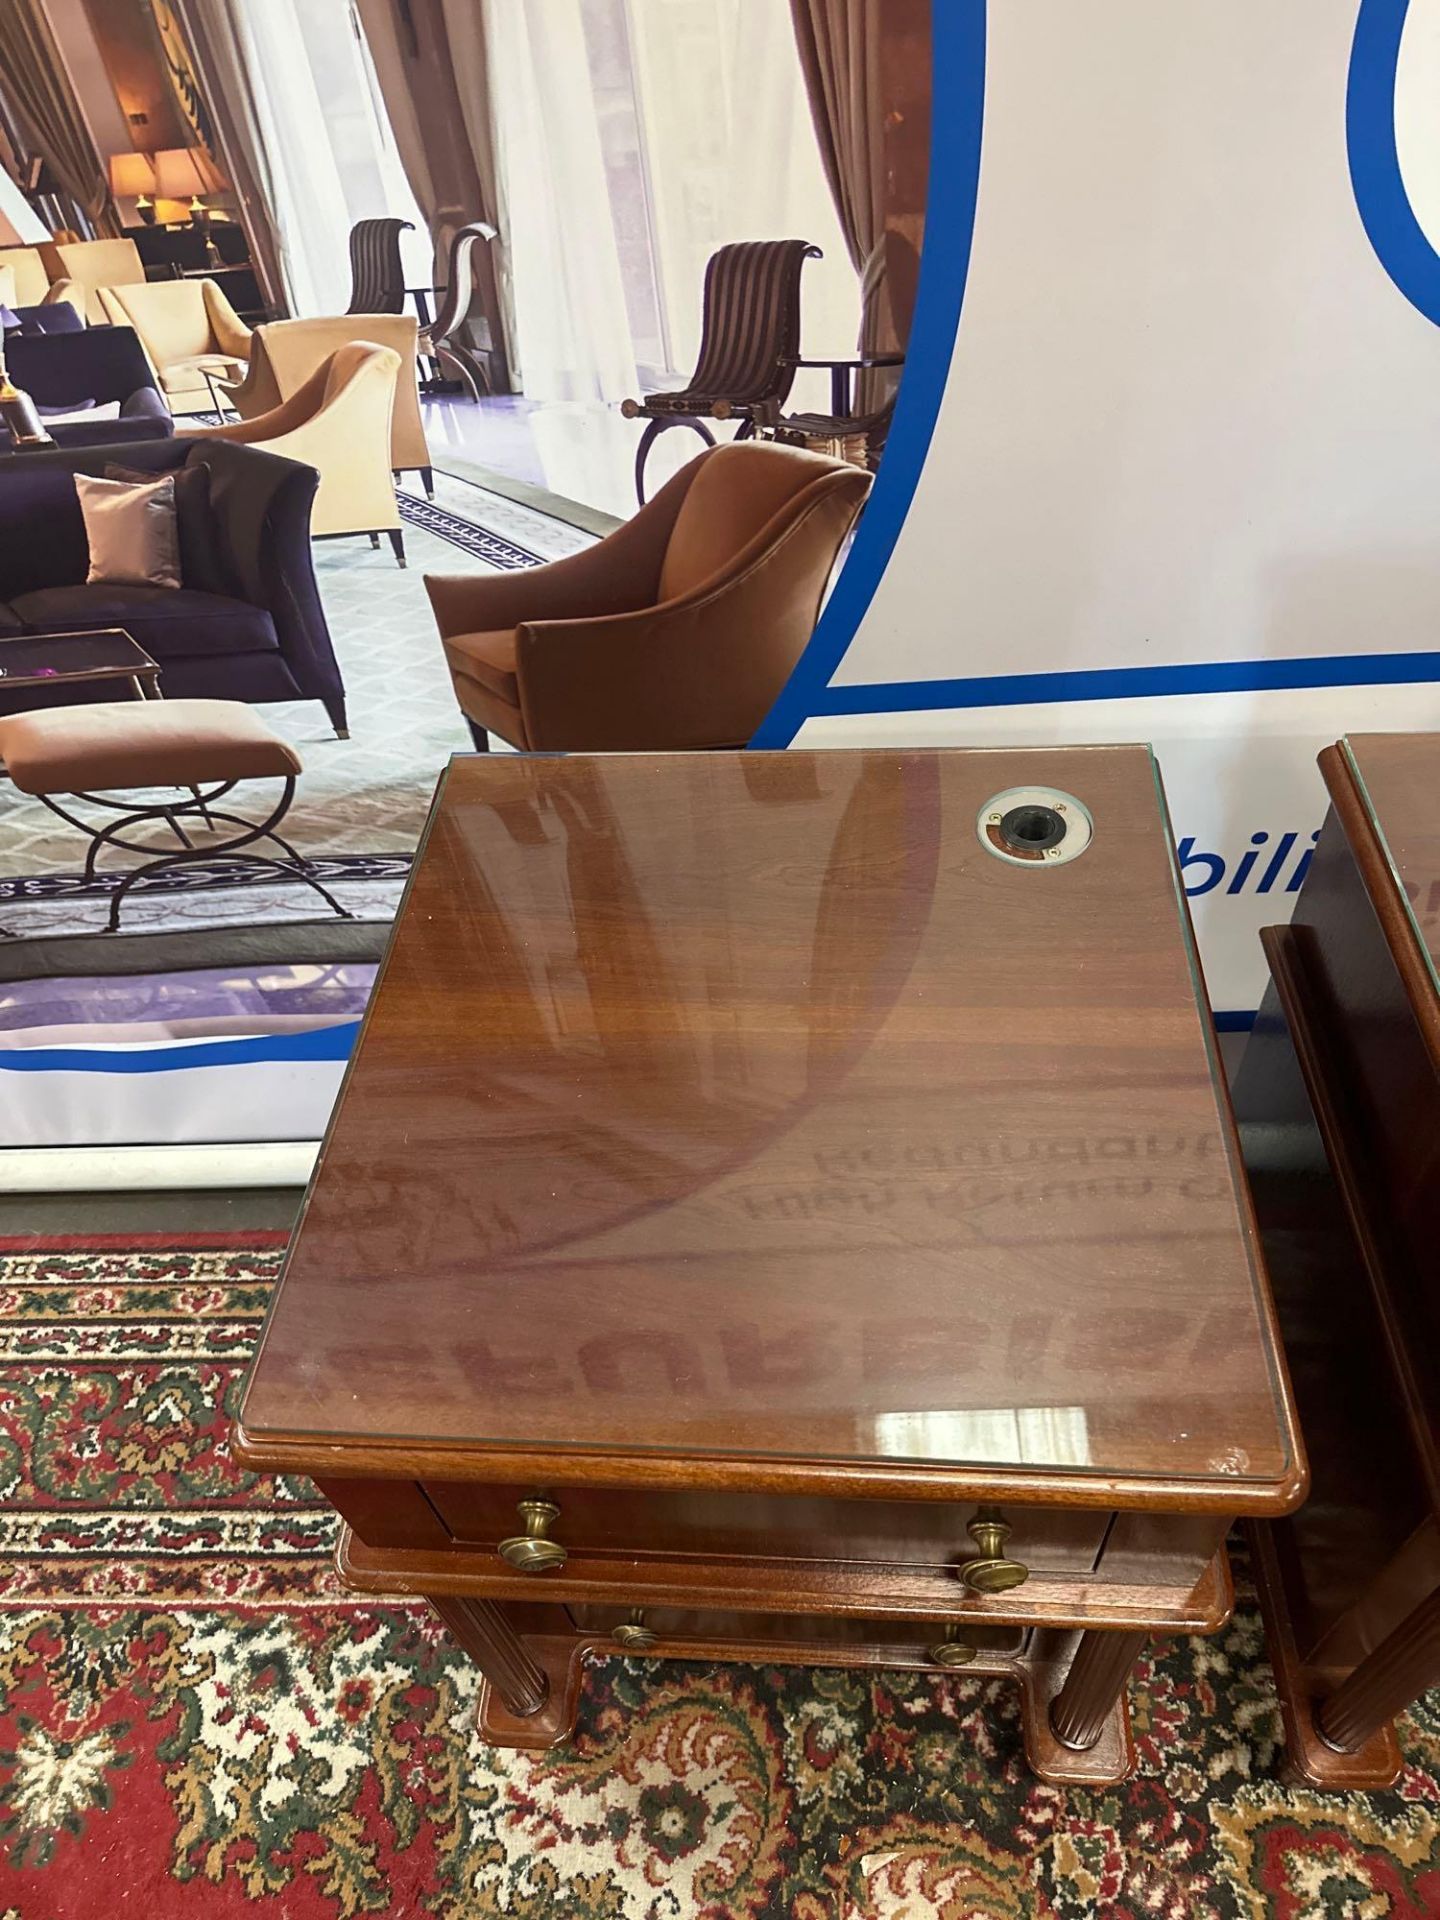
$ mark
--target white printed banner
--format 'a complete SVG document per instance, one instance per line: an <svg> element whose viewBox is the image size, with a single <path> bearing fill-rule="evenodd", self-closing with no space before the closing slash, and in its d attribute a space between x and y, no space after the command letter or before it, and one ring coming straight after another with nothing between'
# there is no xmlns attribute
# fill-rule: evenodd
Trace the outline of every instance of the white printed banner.
<svg viewBox="0 0 1440 1920"><path fill-rule="evenodd" d="M1344 732L1440 727L1440 259L1428 236L1440 237L1440 0L1027 0L1025 5L936 0L935 147L920 298L895 430L855 547L808 654L755 744L977 743L1148 739L1156 744L1216 1010L1243 1019L1264 983L1257 928L1286 916L1325 807L1314 754Z"/></svg>

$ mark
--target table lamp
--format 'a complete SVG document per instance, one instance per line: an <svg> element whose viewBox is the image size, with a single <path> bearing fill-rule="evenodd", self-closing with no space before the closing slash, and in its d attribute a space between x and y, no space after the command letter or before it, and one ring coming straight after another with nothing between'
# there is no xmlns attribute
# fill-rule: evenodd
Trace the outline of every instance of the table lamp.
<svg viewBox="0 0 1440 1920"><path fill-rule="evenodd" d="M156 219L153 198L156 187L155 172L150 155L136 151L111 154L108 164L109 185L113 198L134 197L139 220L146 225L153 225Z"/></svg>
<svg viewBox="0 0 1440 1920"><path fill-rule="evenodd" d="M209 211L203 204L202 196L224 191L229 183L205 148L193 147L162 150L154 154L156 194L170 200L189 201L189 213L192 223L203 228L208 223Z"/></svg>
<svg viewBox="0 0 1440 1920"><path fill-rule="evenodd" d="M13 446L20 449L52 448L56 443L40 416L31 396L14 385L9 375L3 351L0 351L0 422L8 432Z"/></svg>

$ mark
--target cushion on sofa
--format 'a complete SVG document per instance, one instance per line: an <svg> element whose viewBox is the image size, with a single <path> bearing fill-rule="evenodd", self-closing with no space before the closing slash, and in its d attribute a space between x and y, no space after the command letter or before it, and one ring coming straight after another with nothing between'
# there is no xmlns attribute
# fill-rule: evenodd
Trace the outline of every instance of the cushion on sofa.
<svg viewBox="0 0 1440 1920"><path fill-rule="evenodd" d="M86 400L77 400L75 404L67 408L38 407L37 410L48 428L52 429L57 424L79 421L86 421L96 424L118 421L122 405L118 400L102 403Z"/></svg>
<svg viewBox="0 0 1440 1920"><path fill-rule="evenodd" d="M141 483L78 474L74 477L91 550L87 586L140 585L173 590L180 588L180 549L175 474L152 477Z"/></svg>
<svg viewBox="0 0 1440 1920"><path fill-rule="evenodd" d="M277 649L278 640L270 612L249 603L185 588L167 589L125 584L51 587L12 597L10 604L29 632L89 631L109 627L123 627L156 661Z"/></svg>
<svg viewBox="0 0 1440 1920"><path fill-rule="evenodd" d="M210 469L202 462L191 463L176 472L183 586L211 595L236 598L232 567L227 564L226 549L212 502Z"/></svg>
<svg viewBox="0 0 1440 1920"><path fill-rule="evenodd" d="M174 470L182 585L207 594L229 596L234 587L224 563L224 551L211 502L209 468L201 461ZM111 463L105 467L105 478L141 484L154 478L154 474L119 463Z"/></svg>

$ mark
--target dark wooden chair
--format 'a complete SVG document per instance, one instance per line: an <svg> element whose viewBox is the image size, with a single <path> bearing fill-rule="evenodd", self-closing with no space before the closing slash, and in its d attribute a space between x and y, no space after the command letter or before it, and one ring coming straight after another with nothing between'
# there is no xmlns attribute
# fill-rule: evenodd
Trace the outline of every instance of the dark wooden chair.
<svg viewBox="0 0 1440 1920"><path fill-rule="evenodd" d="M404 271L400 253L400 234L413 228L414 223L393 216L357 221L351 229L349 244L352 279L351 299L346 311L350 313L400 313L404 310L405 296Z"/></svg>
<svg viewBox="0 0 1440 1920"><path fill-rule="evenodd" d="M919 256L906 236L888 231L872 252L862 282L864 310L858 352L849 359L800 359L798 367L830 370L830 410L775 416L765 430L775 440L877 469L893 417L904 353L876 352L866 344L876 334L882 302L889 309L889 337L908 340L918 284ZM894 378L886 378L883 370L891 370Z"/></svg>
<svg viewBox="0 0 1440 1920"><path fill-rule="evenodd" d="M462 333L470 317L475 295L477 263L476 248L497 238L497 228L479 220L460 227L452 237L447 276L439 313L431 324L421 328L418 352L458 379L473 400L495 390L487 360Z"/></svg>
<svg viewBox="0 0 1440 1920"><path fill-rule="evenodd" d="M687 386L677 391L650 392L638 401L626 400L620 409L626 418L646 417L648 423L637 450L635 472L637 499L645 504L644 466L656 438L671 427L687 426L713 447L716 439L704 421L738 419L737 439L746 439L775 418L789 394L799 358L801 272L806 259L823 257L819 248L804 240L739 242L719 248L708 261L705 275L702 335L697 364Z"/></svg>

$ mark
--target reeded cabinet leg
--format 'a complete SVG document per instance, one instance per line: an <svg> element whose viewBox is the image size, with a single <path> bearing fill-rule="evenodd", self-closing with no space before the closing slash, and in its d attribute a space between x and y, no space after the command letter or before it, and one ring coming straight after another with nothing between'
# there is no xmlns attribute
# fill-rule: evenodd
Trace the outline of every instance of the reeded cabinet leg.
<svg viewBox="0 0 1440 1920"><path fill-rule="evenodd" d="M1045 1781L1064 1786L1106 1787L1120 1783L1133 1771L1134 1755L1122 1676L1108 1712L1102 1716L1095 1740L1084 1748L1072 1746L1058 1736L1051 1711L1066 1685L1083 1636L1071 1631L1044 1629L1032 1632L1026 1650L1013 1663L1022 1694L1022 1728L1027 1757L1034 1772ZM1143 1636L1126 1636L1126 1643L1143 1642Z"/></svg>
<svg viewBox="0 0 1440 1920"><path fill-rule="evenodd" d="M1253 1522L1247 1528L1267 1647L1275 1676L1285 1736L1285 1756L1279 1775L1286 1785L1311 1787L1326 1792L1370 1791L1393 1785L1401 1773L1402 1760L1393 1728L1386 1722L1361 1748L1344 1753L1322 1735L1317 1721L1331 1691L1331 1676L1310 1666L1299 1651L1282 1560L1276 1545L1276 1528L1269 1523Z"/></svg>
<svg viewBox="0 0 1440 1920"><path fill-rule="evenodd" d="M430 1602L451 1632L477 1664L509 1713L519 1719L538 1714L549 1698L549 1683L545 1673L528 1652L499 1607L485 1600L452 1595L430 1595Z"/></svg>
<svg viewBox="0 0 1440 1920"><path fill-rule="evenodd" d="M1355 1753L1420 1694L1440 1682L1440 1590L1435 1589L1373 1651L1366 1656L1316 1709L1317 1728L1327 1744L1343 1753Z"/></svg>
<svg viewBox="0 0 1440 1920"><path fill-rule="evenodd" d="M1129 1675L1149 1637L1143 1633L1090 1630L1083 1633L1067 1676L1050 1709L1050 1726L1056 1738L1066 1747L1081 1752L1095 1746L1125 1691Z"/></svg>

